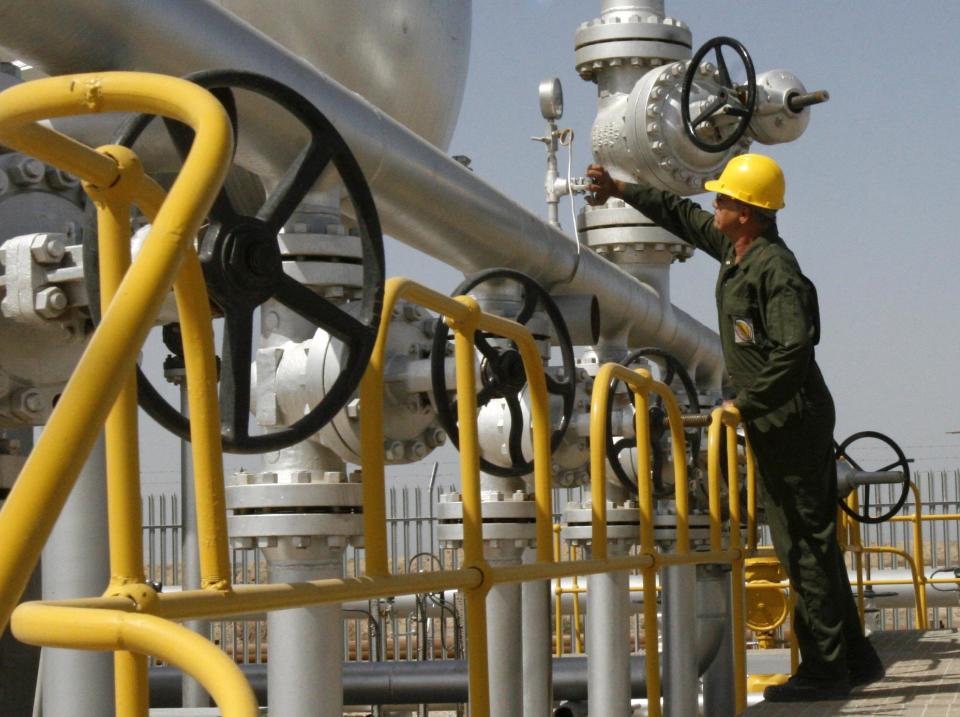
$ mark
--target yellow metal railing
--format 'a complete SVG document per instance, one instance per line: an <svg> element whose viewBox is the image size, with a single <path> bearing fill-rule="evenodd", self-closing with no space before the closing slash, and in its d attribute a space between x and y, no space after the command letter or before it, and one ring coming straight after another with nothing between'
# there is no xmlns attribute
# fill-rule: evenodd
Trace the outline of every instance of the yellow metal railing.
<svg viewBox="0 0 960 717"><path fill-rule="evenodd" d="M232 148L230 124L220 104L209 93L186 81L150 74L100 73L47 79L10 88L0 96L0 142L80 177L95 202L102 245L102 319L0 515L0 627L10 621L16 637L36 644L117 652L117 716L145 716L148 706L146 654L171 662L201 682L227 717L253 717L258 707L237 666L219 649L173 622L448 589L466 592L470 700L473 717L487 717L489 710L484 596L496 584L634 569L642 573L650 714L660 715L655 571L663 565L730 563L734 571L734 630L743 630L743 557L738 484L733 478L728 486L731 523L727 547L723 546L719 456L721 433L726 428L730 477L737 477L736 410L715 409L709 433L709 551L690 551L685 437L678 404L669 389L645 373L609 363L600 369L591 403L592 559L557 562L553 548L548 404L540 354L530 334L517 323L481 312L471 297L450 298L402 278L388 280L378 340L360 388L364 525L367 554L366 576L291 584L232 585L230 577L213 343L208 298L192 241L223 180ZM414 302L444 315L454 332L464 524L464 566L458 570L391 576L387 567L382 393L388 317L399 300ZM195 472L202 589L160 594L143 581L134 371L136 355L171 284L175 290L184 341ZM492 567L483 559L474 341L477 329L509 338L517 344L526 370L532 405L536 515L536 563L513 567ZM106 424L108 448L108 508L111 579L102 597L22 605L14 609L43 545L96 438ZM168 197L144 173L134 153L117 146L93 150L38 123L46 118L100 112L146 112L176 119L192 127L197 136ZM614 378L624 381L635 395L641 521L639 555L607 557L604 439L608 383ZM661 396L667 411L674 458L677 517L676 553L660 553L654 542L647 394ZM154 225L137 259L129 263L130 206L138 207ZM737 711L745 710L745 660L742 648L736 653Z"/></svg>

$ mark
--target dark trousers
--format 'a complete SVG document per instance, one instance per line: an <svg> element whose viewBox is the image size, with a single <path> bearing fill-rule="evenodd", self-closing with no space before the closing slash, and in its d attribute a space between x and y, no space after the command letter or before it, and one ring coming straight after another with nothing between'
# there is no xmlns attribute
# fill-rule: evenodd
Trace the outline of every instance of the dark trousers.
<svg viewBox="0 0 960 717"><path fill-rule="evenodd" d="M818 416L811 413L788 420L784 426L761 429L748 425L748 434L757 460L759 492L775 550L792 583L797 597L794 625L802 662L799 674L812 678L836 679L848 675L848 665L870 648L863 634L842 554L836 539L837 493L836 467L832 437L834 421L832 407Z"/></svg>

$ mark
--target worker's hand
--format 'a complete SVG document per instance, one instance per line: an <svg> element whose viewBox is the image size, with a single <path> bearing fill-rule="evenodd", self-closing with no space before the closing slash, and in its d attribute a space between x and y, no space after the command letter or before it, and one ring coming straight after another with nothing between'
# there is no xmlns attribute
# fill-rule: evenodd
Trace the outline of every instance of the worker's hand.
<svg viewBox="0 0 960 717"><path fill-rule="evenodd" d="M592 196L586 196L587 203L592 206L602 205L611 197L623 198L624 183L612 178L602 165L596 164L591 164L588 168L586 173L594 182L587 186L587 190L592 193Z"/></svg>

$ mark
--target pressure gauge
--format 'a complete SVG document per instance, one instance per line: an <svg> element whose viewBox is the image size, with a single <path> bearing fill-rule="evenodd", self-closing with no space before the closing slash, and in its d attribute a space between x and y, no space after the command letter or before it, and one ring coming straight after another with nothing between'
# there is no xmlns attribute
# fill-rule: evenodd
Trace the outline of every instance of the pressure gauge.
<svg viewBox="0 0 960 717"><path fill-rule="evenodd" d="M549 121L554 121L561 118L563 111L563 96L561 84L559 78L551 78L542 81L539 86L540 107L542 116Z"/></svg>

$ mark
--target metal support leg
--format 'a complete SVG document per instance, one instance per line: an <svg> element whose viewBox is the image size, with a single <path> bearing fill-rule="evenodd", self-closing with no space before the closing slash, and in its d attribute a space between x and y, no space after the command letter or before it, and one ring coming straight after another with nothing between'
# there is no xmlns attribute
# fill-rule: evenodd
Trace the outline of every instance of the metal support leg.
<svg viewBox="0 0 960 717"><path fill-rule="evenodd" d="M551 584L549 580L522 583L522 630L524 687L523 692L523 717L545 717L551 714L552 706L551 601Z"/></svg>
<svg viewBox="0 0 960 717"><path fill-rule="evenodd" d="M180 443L181 489L182 557L182 589L193 590L200 588L199 551L196 520L194 475L192 464L192 444L182 439ZM197 680L183 673L182 680L182 703L184 707L208 707L210 702L209 696ZM186 627L204 636L209 635L209 622L205 620L192 620L183 622ZM180 407L183 414L188 415L188 401L186 384L184 380L180 385Z"/></svg>
<svg viewBox="0 0 960 717"><path fill-rule="evenodd" d="M489 654L488 667L490 686L490 717L516 717L523 713L524 680L522 646L518 638L522 633L522 592L520 584L495 585L489 592L486 599L487 642ZM491 565L516 565L520 563L523 547L518 548L514 541L489 541L485 546L485 556Z"/></svg>
<svg viewBox="0 0 960 717"><path fill-rule="evenodd" d="M588 601L586 628L588 663L588 710L590 714L614 717L628 717L631 713L629 629L629 575L625 572L614 572L589 576L587 597ZM623 550L611 550L610 555L614 556ZM611 548L617 543L612 541Z"/></svg>
<svg viewBox="0 0 960 717"><path fill-rule="evenodd" d="M343 710L342 690L343 626L340 604L329 604L267 613L267 622L270 650L268 665L268 705L270 713L287 717L341 717ZM299 550L293 547L293 538L279 538L277 547L266 550L269 578L271 583L293 583L320 579L341 577L340 550L330 551L325 547ZM314 538L314 544L322 542L322 538ZM297 553L307 553L302 558Z"/></svg>
<svg viewBox="0 0 960 717"><path fill-rule="evenodd" d="M731 574L728 566L712 565L705 565L698 568L697 582L698 626L703 619L719 619L725 627L721 643L715 657L703 675L704 717L733 717L735 713L735 690L731 610Z"/></svg>
<svg viewBox="0 0 960 717"><path fill-rule="evenodd" d="M106 463L104 442L102 436L96 443L58 520L42 553L42 593L44 601L101 595L109 580L109 551L106 512ZM51 648L43 648L44 678L42 688L42 708L44 717L104 717L114 714L113 654Z"/></svg>
<svg viewBox="0 0 960 717"><path fill-rule="evenodd" d="M688 565L666 566L663 571L663 665L664 707L663 713L665 717L687 717L698 714L699 682L698 678L696 646L696 630L691 629L690 618L696 614L696 567Z"/></svg>

